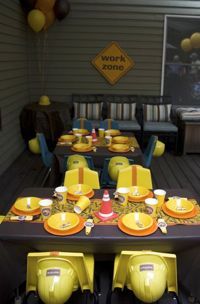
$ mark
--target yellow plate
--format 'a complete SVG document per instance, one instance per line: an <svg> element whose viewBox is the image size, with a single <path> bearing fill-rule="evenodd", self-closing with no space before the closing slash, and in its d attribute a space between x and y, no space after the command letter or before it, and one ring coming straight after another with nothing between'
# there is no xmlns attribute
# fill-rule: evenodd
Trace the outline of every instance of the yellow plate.
<svg viewBox="0 0 200 304"><path fill-rule="evenodd" d="M113 143L120 144L125 144L129 142L129 138L125 136L115 136L112 140Z"/></svg>
<svg viewBox="0 0 200 304"><path fill-rule="evenodd" d="M123 151L121 152L129 150L129 145L125 144L112 144L111 147L112 150L117 151L121 151L119 152Z"/></svg>
<svg viewBox="0 0 200 304"><path fill-rule="evenodd" d="M148 196L150 191L147 188L139 186L133 186L129 188L130 190L130 192L128 196L131 198L136 199L142 199Z"/></svg>
<svg viewBox="0 0 200 304"><path fill-rule="evenodd" d="M78 144L74 144L73 147L75 150L86 150L91 147L91 146L85 143L76 143Z"/></svg>
<svg viewBox="0 0 200 304"><path fill-rule="evenodd" d="M120 130L116 129L109 129L105 131L105 135L107 136L108 135L112 136L116 136L121 134Z"/></svg>
<svg viewBox="0 0 200 304"><path fill-rule="evenodd" d="M180 198L180 205L181 206L177 205L177 199L169 199L166 203L166 207L171 211L178 214L185 214L192 211L194 209L194 205L188 200L185 198Z"/></svg>
<svg viewBox="0 0 200 304"><path fill-rule="evenodd" d="M76 136L74 135L62 135L61 137L60 135L59 141L64 142L72 142L76 140Z"/></svg>
<svg viewBox="0 0 200 304"><path fill-rule="evenodd" d="M78 196L87 195L91 192L92 192L92 187L88 185L84 184L77 184L73 185L69 187L67 192L69 192L67 193L74 196Z"/></svg>
<svg viewBox="0 0 200 304"><path fill-rule="evenodd" d="M75 134L77 134L88 135L90 133L87 129L78 129L72 132Z"/></svg>
<svg viewBox="0 0 200 304"><path fill-rule="evenodd" d="M17 199L17 200L14 205L15 209L16 209L20 211L26 212L26 213L35 211L35 209L36 211L39 207L40 209L39 202L41 199L42 198L34 197L25 197L21 198ZM30 200L30 207L28 207L28 203Z"/></svg>
<svg viewBox="0 0 200 304"><path fill-rule="evenodd" d="M144 230L150 228L153 224L153 219L148 215L147 214L138 212L139 224L136 224L136 213L130 213L123 216L122 221L123 225L129 229L136 230Z"/></svg>
<svg viewBox="0 0 200 304"><path fill-rule="evenodd" d="M78 215L74 213L64 212L60 212L62 213L58 213L51 216L49 218L47 221L48 226L53 229L60 231L65 231L73 228L77 226L78 225L80 220L79 219Z"/></svg>

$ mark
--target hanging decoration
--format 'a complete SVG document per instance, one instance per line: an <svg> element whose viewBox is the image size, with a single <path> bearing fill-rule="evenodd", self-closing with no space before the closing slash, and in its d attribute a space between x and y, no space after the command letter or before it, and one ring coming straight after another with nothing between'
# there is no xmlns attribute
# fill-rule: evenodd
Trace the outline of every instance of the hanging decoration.
<svg viewBox="0 0 200 304"><path fill-rule="evenodd" d="M196 49L196 48L200 48L200 33L196 32L197 33L193 33L190 38L191 43L192 47Z"/></svg>
<svg viewBox="0 0 200 304"><path fill-rule="evenodd" d="M193 49L192 48L191 42L189 38L186 38L182 40L181 43L181 48L184 50L182 51L189 52Z"/></svg>

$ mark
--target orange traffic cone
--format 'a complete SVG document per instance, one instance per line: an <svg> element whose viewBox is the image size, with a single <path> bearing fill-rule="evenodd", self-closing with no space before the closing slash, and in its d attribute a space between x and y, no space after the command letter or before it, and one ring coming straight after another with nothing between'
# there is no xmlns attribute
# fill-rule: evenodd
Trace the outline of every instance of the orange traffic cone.
<svg viewBox="0 0 200 304"><path fill-rule="evenodd" d="M91 133L92 137L92 142L96 142L97 140L96 132L94 128L92 130L92 135Z"/></svg>
<svg viewBox="0 0 200 304"><path fill-rule="evenodd" d="M108 190L105 190L103 196L101 204L101 208L100 211L95 212L95 216L99 218L101 221L105 221L116 218L119 215L115 213L114 213L112 209L112 202L109 195Z"/></svg>

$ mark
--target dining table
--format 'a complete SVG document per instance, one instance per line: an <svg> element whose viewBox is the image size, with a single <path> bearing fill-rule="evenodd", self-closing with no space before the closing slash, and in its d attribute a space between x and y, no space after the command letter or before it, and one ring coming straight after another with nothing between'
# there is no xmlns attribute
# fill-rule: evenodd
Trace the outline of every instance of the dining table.
<svg viewBox="0 0 200 304"><path fill-rule="evenodd" d="M104 256L114 256L124 250L150 250L177 254L178 268L178 275L183 285L187 284L191 285L196 280L199 273L200 258L200 208L194 193L186 189L166 189L167 197L176 196L186 197L194 201L198 210L198 217L196 222L191 220L179 222L175 220L170 221L167 215L165 219L168 224L167 229L167 234L163 234L158 227L153 234L142 236L136 236L128 234L119 229L118 224L119 219L125 212L132 212L136 209L141 207L140 203L129 202L127 209L119 205L114 196L115 189L109 189L108 191L110 198L113 202L113 209L119 216L113 221L99 221L92 212L94 219L94 226L89 235L86 235L84 228L77 233L70 235L61 236L50 233L44 228L44 223L39 216L34 220L29 222L23 221L11 221L9 217L13 214L10 209L15 202L11 203L0 225L0 277L1 281L0 288L0 299L5 299L5 303L10 293L26 279L26 261L28 252L41 252L54 251L75 252L92 253L95 257ZM19 197L27 197L52 198L54 192L54 188L26 188L21 193ZM105 189L94 190L94 196L90 201L97 209L101 207L102 200ZM72 210L75 203L72 199L66 202L66 211ZM82 216L85 221L92 214L85 212ZM193 291L200 297L199 288ZM198 262L197 267L191 267ZM188 272L190 272L190 276L188 278Z"/></svg>
<svg viewBox="0 0 200 304"><path fill-rule="evenodd" d="M123 156L128 158L132 160L137 164L143 164L143 154L138 142L136 138L133 133L127 132L125 133L121 133L122 136L127 136L129 140L130 149L125 152L115 151L111 151L106 145L105 138L97 137L97 141L93 143L93 150L91 147L91 150L86 152L75 150L73 148L73 143L69 142L64 142L58 141L53 151L56 161L55 163L58 164L59 172L62 173L66 170L66 158L71 155L76 154L91 156L93 160L95 168L103 168L104 158L110 158L114 156ZM84 135L82 139L85 143L85 139ZM67 132L64 132L63 135L67 134Z"/></svg>

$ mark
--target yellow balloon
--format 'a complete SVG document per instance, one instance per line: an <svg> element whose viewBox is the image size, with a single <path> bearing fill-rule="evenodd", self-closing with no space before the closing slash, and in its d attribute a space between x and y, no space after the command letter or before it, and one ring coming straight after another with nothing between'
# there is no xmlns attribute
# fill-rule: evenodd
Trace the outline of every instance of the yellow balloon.
<svg viewBox="0 0 200 304"><path fill-rule="evenodd" d="M45 24L46 19L45 16L40 10L34 9L35 10L31 10L28 15L28 23L31 28L36 32L38 32L42 30Z"/></svg>
<svg viewBox="0 0 200 304"><path fill-rule="evenodd" d="M195 48L200 48L200 33L196 32L197 33L193 33L190 38L192 47Z"/></svg>
<svg viewBox="0 0 200 304"><path fill-rule="evenodd" d="M186 52L190 52L192 50L192 46L191 42L189 38L186 38L182 40L181 43L181 48Z"/></svg>
<svg viewBox="0 0 200 304"><path fill-rule="evenodd" d="M55 4L55 0L37 0L35 7L38 9L39 9L44 13L46 13L53 9L53 8Z"/></svg>

